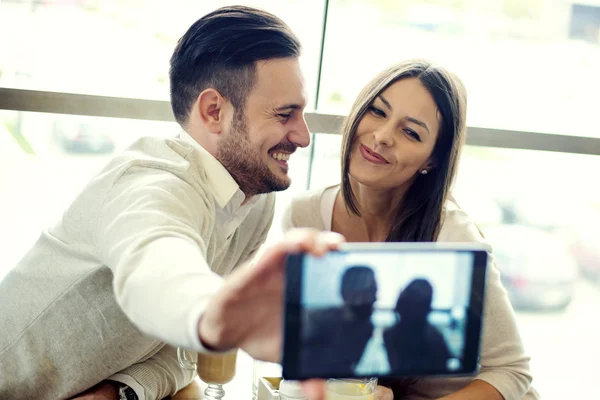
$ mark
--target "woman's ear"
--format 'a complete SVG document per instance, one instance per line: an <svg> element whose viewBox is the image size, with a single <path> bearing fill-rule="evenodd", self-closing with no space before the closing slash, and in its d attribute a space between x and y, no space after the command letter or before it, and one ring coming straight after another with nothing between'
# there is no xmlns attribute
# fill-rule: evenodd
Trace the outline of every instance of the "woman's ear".
<svg viewBox="0 0 600 400"><path fill-rule="evenodd" d="M204 125L208 132L216 134L219 134L225 130L225 121L224 108L226 101L217 90L210 88L200 93L194 107L194 111L197 115L198 119L202 125Z"/></svg>
<svg viewBox="0 0 600 400"><path fill-rule="evenodd" d="M425 175L428 173L432 170L436 168L436 164L433 158L430 158L420 169L419 167L419 172L424 175Z"/></svg>

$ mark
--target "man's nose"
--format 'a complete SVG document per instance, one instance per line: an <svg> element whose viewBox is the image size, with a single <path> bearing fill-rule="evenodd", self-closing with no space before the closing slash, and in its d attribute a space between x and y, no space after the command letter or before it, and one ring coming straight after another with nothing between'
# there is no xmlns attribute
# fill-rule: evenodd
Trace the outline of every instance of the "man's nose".
<svg viewBox="0 0 600 400"><path fill-rule="evenodd" d="M310 133L304 115L298 120L296 125L292 131L288 135L288 139L299 147L307 147L310 143Z"/></svg>

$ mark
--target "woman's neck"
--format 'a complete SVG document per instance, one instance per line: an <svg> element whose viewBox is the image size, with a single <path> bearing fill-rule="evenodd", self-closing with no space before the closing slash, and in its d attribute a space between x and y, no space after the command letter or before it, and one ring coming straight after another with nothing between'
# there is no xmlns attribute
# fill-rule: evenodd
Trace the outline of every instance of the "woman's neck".
<svg viewBox="0 0 600 400"><path fill-rule="evenodd" d="M405 192L406 191L396 188L393 190L375 189L364 186L351 179L351 185L355 198L357 207L360 213L360 217L348 212L350 229L359 229L361 241L378 242L385 241L391 230L394 219ZM345 205L343 197L340 191L340 201Z"/></svg>

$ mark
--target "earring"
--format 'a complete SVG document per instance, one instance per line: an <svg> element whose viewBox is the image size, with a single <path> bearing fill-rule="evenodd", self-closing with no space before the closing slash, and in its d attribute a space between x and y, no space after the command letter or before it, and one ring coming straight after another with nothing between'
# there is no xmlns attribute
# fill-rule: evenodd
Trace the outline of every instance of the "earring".
<svg viewBox="0 0 600 400"><path fill-rule="evenodd" d="M422 171L421 169L421 174L424 175L425 175L429 172L425 169L423 169Z"/></svg>

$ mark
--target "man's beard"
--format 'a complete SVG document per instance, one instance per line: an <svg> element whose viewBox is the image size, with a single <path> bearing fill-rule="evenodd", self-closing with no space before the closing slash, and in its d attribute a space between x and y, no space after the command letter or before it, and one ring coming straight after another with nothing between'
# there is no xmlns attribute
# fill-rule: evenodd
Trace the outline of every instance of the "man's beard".
<svg viewBox="0 0 600 400"><path fill-rule="evenodd" d="M236 111L234 115L231 130L220 142L217 151L217 158L228 171L239 186L242 192L248 197L260 194L276 191L282 191L288 188L291 183L289 179L282 179L276 176L262 160L260 154L253 147L250 141L245 116L243 112ZM293 146L292 152L295 148L294 144L289 143L286 145L274 147L284 147L288 149Z"/></svg>

